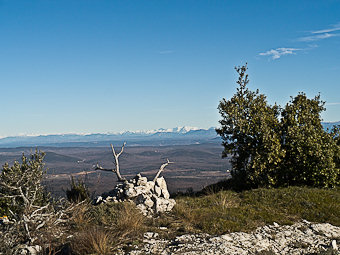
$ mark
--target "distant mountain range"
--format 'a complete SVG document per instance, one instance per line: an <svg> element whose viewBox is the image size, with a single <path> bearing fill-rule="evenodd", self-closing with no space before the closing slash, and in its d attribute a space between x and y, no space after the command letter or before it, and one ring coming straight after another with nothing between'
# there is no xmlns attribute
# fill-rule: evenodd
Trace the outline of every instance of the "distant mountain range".
<svg viewBox="0 0 340 255"><path fill-rule="evenodd" d="M161 129L145 131L136 131L134 132L130 131L118 133L108 133L104 134L100 133L90 134L82 135L84 134L62 134L48 135L26 136L18 136L8 137L0 139L0 148L24 147L47 146L69 147L86 146L107 146L109 143L120 144L126 141L130 146L147 145L167 145L190 144L212 142L217 138L217 135L214 128L205 129L201 129L193 127L175 127L177 128L165 129L161 128Z"/></svg>
<svg viewBox="0 0 340 255"><path fill-rule="evenodd" d="M324 128L325 129L329 129L329 130L335 125L340 125L340 121L336 122L322 122L322 124Z"/></svg>
<svg viewBox="0 0 340 255"><path fill-rule="evenodd" d="M127 142L129 146L137 146L158 145L162 146L171 145L182 145L206 143L220 143L220 139L217 135L214 127L207 129L202 129L194 127L179 127L167 129L161 129L145 131L130 131L118 133L110 133L104 134L100 133L88 134L60 134L48 135L26 136L19 136L7 137L0 139L0 148L28 147L45 146L70 147L106 146L110 143L117 145ZM334 125L340 125L340 121L336 122L324 122L322 123L325 129L330 128Z"/></svg>

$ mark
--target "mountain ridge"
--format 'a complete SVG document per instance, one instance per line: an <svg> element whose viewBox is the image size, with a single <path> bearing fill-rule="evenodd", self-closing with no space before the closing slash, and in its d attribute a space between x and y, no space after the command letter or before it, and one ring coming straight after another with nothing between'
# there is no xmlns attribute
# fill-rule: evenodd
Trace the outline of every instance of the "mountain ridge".
<svg viewBox="0 0 340 255"><path fill-rule="evenodd" d="M108 142L117 143L128 142L130 146L140 145L138 146L149 145L158 145L162 146L180 144L196 144L209 142L212 143L221 142L215 131L215 127L211 127L207 129L195 127L183 126L179 127L171 128L164 128L142 131L128 131L113 133L109 132L105 133L94 133L80 134L74 133L58 134L36 135L8 136L8 137L0 138L0 148L26 147L47 146L83 147L86 146L106 146ZM325 130L330 129L334 125L340 125L340 121L335 122L321 122Z"/></svg>
<svg viewBox="0 0 340 255"><path fill-rule="evenodd" d="M130 144L141 145L151 144L149 143L163 145L172 144L170 145L181 143L187 144L200 143L216 138L217 135L214 127L207 129L202 129L195 127L179 127L167 129L162 128L153 130L143 131L128 131L117 133L101 133L79 134L74 133L68 134L33 135L14 136L6 137L0 139L0 147L2 148L6 147L37 146L71 146L99 146L104 142L110 141L111 142L119 142L126 141ZM181 142L176 140L184 140Z"/></svg>

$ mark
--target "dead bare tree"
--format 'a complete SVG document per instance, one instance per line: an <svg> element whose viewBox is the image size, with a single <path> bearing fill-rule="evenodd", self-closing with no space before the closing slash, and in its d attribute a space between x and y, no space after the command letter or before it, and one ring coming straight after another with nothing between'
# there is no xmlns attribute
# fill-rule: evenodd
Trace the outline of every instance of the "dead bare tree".
<svg viewBox="0 0 340 255"><path fill-rule="evenodd" d="M117 154L112 144L111 145L112 152L115 160L114 163L116 167L113 169L108 169L104 168L97 163L95 166L95 170L108 171L116 173L118 180L118 181L122 182L126 181L126 178L122 177L120 173L119 160L119 156L123 153L126 143L125 141L122 147L121 146L121 151ZM170 162L168 158L167 161L167 162L161 165L160 169L158 171L153 180L155 182L158 178L161 173L165 168L167 166L170 164L174 163L172 162Z"/></svg>
<svg viewBox="0 0 340 255"><path fill-rule="evenodd" d="M112 152L115 160L114 165L115 163L115 168L113 169L106 169L102 167L97 163L95 167L95 170L108 171L110 171L116 173L118 180L118 181L122 182L126 180L125 178L121 176L120 172L119 161L119 156L123 153L126 143L125 141L121 148L121 150L118 154L116 153L114 148L112 144L111 145Z"/></svg>

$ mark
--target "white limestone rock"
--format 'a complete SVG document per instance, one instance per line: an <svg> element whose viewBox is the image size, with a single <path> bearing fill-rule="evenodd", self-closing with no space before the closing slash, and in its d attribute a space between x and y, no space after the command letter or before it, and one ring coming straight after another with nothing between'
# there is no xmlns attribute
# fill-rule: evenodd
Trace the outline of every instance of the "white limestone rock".
<svg viewBox="0 0 340 255"><path fill-rule="evenodd" d="M136 182L137 186L145 186L147 183L148 182L147 177L140 177L137 182L137 184Z"/></svg>
<svg viewBox="0 0 340 255"><path fill-rule="evenodd" d="M338 244L340 227L333 226L329 224L314 224L304 221L290 225L280 225L276 224L260 227L250 233L236 232L219 236L213 236L206 234L189 234L178 236L171 240L163 239L151 232L147 232L144 236L143 244L133 251L127 254L165 254L176 254L199 255L204 254L208 255L213 254L247 255L266 254L288 255L295 254L338 254ZM117 254L126 254L123 250ZM309 229L312 231L305 231Z"/></svg>
<svg viewBox="0 0 340 255"><path fill-rule="evenodd" d="M145 186L145 190L149 192L153 192L151 191L153 190L155 186L155 182L151 181L148 181Z"/></svg>
<svg viewBox="0 0 340 255"><path fill-rule="evenodd" d="M167 190L167 185L165 180L164 177L159 177L156 181L156 185L157 185L163 190Z"/></svg>
<svg viewBox="0 0 340 255"><path fill-rule="evenodd" d="M154 189L155 194L160 197L162 193L162 191L160 187L159 186L155 186Z"/></svg>
<svg viewBox="0 0 340 255"><path fill-rule="evenodd" d="M146 177L142 177L141 174L137 174L133 179L117 184L115 188L110 192L98 197L94 200L94 204L113 202L128 201L134 202L144 215L151 215L155 213L160 213L168 211L172 209L175 204L175 200L170 199L170 195L165 180L162 176L155 181L148 181Z"/></svg>
<svg viewBox="0 0 340 255"><path fill-rule="evenodd" d="M154 211L157 213L162 213L171 210L175 204L175 200L173 199L167 199L154 195L153 194L152 199L154 202Z"/></svg>
<svg viewBox="0 0 340 255"><path fill-rule="evenodd" d="M154 203L150 197L147 197L147 200L146 198L144 202L145 206L147 206L148 208L152 208L154 204Z"/></svg>
<svg viewBox="0 0 340 255"><path fill-rule="evenodd" d="M163 189L162 192L162 194L161 194L165 199L169 199L170 198L170 194L167 189Z"/></svg>

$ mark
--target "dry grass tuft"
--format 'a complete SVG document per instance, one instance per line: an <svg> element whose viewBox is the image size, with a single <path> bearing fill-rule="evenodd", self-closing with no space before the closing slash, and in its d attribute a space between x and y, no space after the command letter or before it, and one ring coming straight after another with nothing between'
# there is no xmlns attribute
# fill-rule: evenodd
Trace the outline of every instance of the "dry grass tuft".
<svg viewBox="0 0 340 255"><path fill-rule="evenodd" d="M211 198L213 202L213 206L217 206L216 207L221 209L222 210L227 208L231 208L238 207L240 203L240 199L236 196L234 192L228 191L223 192L220 192L214 195L212 193Z"/></svg>
<svg viewBox="0 0 340 255"><path fill-rule="evenodd" d="M100 255L112 254L112 240L110 240L110 234L105 230L101 228L97 227L92 227L79 233L73 238L71 245L72 252L79 255L86 254L102 254Z"/></svg>
<svg viewBox="0 0 340 255"><path fill-rule="evenodd" d="M87 203L83 203L75 208L72 216L71 221L74 225L76 229L85 229L89 226L90 226L93 221L93 218L91 214L90 213L89 209L91 206L91 205Z"/></svg>
<svg viewBox="0 0 340 255"><path fill-rule="evenodd" d="M143 216L141 212L137 209L135 205L130 203L122 203L120 207L119 208L120 213L117 216L116 226L115 227L116 231L120 233L119 236L123 238L127 237L125 236L130 236L139 235L144 229L145 216Z"/></svg>
<svg viewBox="0 0 340 255"><path fill-rule="evenodd" d="M80 206L73 216L73 231L76 232L71 244L72 249L78 254L111 254L115 248L122 244L134 241L137 238L143 235L145 228L145 218L136 207L134 204L126 202L122 203L113 203L103 204L96 206L88 205Z"/></svg>

